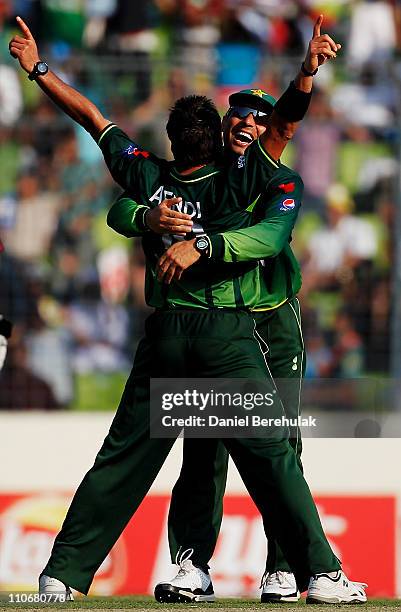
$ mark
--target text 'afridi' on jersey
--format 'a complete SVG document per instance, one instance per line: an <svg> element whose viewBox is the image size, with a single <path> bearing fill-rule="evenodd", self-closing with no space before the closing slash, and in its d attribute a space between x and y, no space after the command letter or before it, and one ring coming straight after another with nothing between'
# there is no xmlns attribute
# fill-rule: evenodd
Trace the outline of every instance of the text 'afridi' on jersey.
<svg viewBox="0 0 401 612"><path fill-rule="evenodd" d="M301 203L302 181L298 175L270 158L258 142L248 147L246 153L227 166L208 165L190 174L181 175L172 163L158 158L140 148L115 125L111 124L101 134L99 143L112 176L129 194L130 198L122 199L117 213L109 223L113 228L127 236L142 234L145 253L147 257L146 297L148 304L156 307L175 306L253 308L260 303L261 291L259 259L275 257L287 244ZM155 276L155 268L158 258L175 237L161 236L145 231L141 221L144 211L161 203L163 199L174 196L181 197L183 202L175 208L192 216L193 232L190 238L197 234L207 233L212 239L213 252L211 260L201 260L185 272L181 280L169 286L159 283ZM250 228L255 221L255 212L259 217L259 223ZM274 233L273 243L269 244L270 238Z"/></svg>

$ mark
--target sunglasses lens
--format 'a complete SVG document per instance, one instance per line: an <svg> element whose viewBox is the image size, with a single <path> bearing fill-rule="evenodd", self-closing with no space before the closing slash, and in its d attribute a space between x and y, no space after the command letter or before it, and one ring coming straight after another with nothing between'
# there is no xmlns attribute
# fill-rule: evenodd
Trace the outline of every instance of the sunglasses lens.
<svg viewBox="0 0 401 612"><path fill-rule="evenodd" d="M267 114L259 110L247 107L236 106L231 108L230 112L230 116L234 116L240 118L244 118L248 116L250 114L252 114L254 118L267 116Z"/></svg>
<svg viewBox="0 0 401 612"><path fill-rule="evenodd" d="M251 114L255 117L257 114L257 110L246 107L233 107L232 110L232 115L233 115L240 118L244 118Z"/></svg>

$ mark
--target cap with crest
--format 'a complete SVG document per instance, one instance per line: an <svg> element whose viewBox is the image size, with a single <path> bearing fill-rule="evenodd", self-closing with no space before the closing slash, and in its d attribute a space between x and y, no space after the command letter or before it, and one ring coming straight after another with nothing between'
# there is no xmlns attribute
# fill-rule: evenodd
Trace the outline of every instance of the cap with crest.
<svg viewBox="0 0 401 612"><path fill-rule="evenodd" d="M229 102L230 106L242 106L252 108L270 114L276 102L275 98L261 89L245 89L234 93L229 96Z"/></svg>

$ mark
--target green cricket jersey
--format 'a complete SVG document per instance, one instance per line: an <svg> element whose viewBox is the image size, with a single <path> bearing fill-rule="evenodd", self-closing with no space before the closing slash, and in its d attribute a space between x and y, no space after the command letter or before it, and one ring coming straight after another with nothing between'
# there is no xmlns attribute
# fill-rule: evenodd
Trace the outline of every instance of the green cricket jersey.
<svg viewBox="0 0 401 612"><path fill-rule="evenodd" d="M225 232L216 236L211 237L212 249L212 259L222 258L226 261L243 261L256 258L260 260L261 287L258 303L252 310L269 310L279 306L296 295L301 288L302 282L300 266L290 246L291 233L298 215L303 192L303 184L299 175L279 162L269 160L277 166L276 171L267 187L264 197L259 199L254 208L251 222L252 226L246 229Z"/></svg>
<svg viewBox="0 0 401 612"><path fill-rule="evenodd" d="M104 130L99 139L99 145L114 179L129 192L130 198L122 197L109 211L108 222L113 229L127 236L142 235L144 251L147 257L147 270L145 292L148 304L156 307L193 306L203 308L217 307L240 308L269 308L293 296L299 287L299 270L295 266L291 269L275 262L284 251L290 259L291 251L288 244L301 202L303 185L299 175L267 156L259 141L252 144L245 153L227 167L210 164L188 175L180 175L172 162L166 162L143 150L112 123ZM186 271L180 281L167 285L158 282L155 275L155 267L159 257L174 237L157 235L146 231L143 220L146 209L159 205L165 197L180 196L184 201L175 208L191 215L194 224L192 236L205 233L211 237L212 251L210 260L202 259ZM269 271L270 286L260 281L266 267ZM265 268L257 261L267 258ZM271 277L270 269L279 271ZM272 286L271 278L277 279Z"/></svg>

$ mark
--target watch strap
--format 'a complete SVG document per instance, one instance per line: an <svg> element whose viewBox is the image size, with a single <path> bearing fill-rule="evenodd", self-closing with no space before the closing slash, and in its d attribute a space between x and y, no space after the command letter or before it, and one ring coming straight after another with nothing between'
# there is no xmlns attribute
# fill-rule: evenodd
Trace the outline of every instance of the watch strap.
<svg viewBox="0 0 401 612"><path fill-rule="evenodd" d="M48 71L48 66L45 62L41 60L41 61L35 63L35 64L31 72L29 73L28 78L29 80L34 81L39 76L44 76ZM46 66L46 71L42 73L38 69L38 65L42 64Z"/></svg>
<svg viewBox="0 0 401 612"><path fill-rule="evenodd" d="M312 72L308 71L305 67L304 61L301 66L301 71L305 76L312 77L316 75L318 71L318 68L317 68Z"/></svg>

